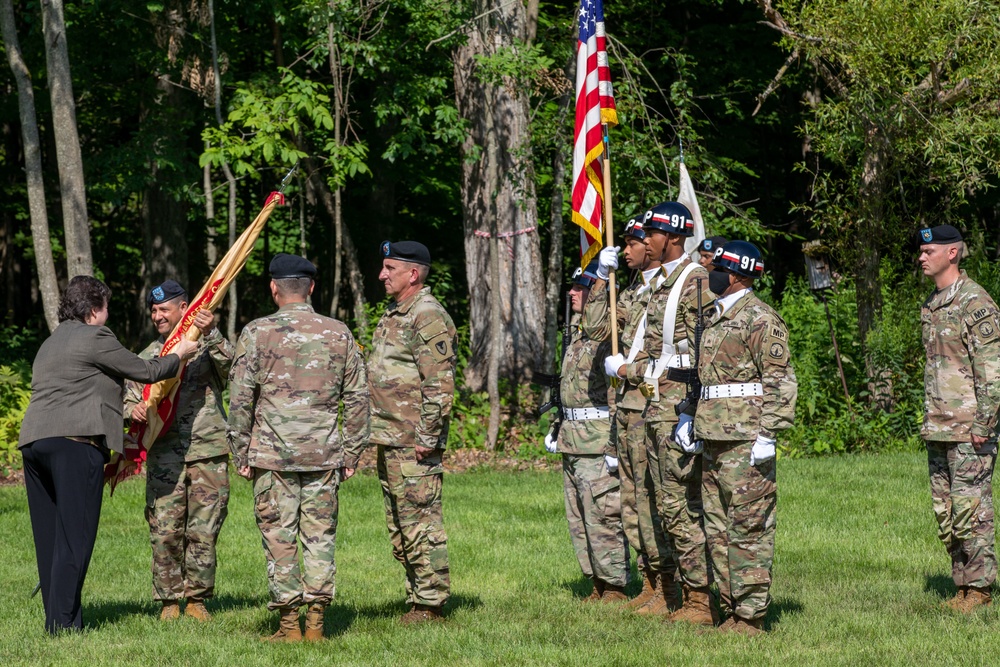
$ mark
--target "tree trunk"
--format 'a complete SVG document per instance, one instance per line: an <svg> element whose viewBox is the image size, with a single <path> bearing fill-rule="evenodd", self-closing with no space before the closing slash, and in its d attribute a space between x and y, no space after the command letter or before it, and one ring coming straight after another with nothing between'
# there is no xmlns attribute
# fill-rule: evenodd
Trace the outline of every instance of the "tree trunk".
<svg viewBox="0 0 1000 667"><path fill-rule="evenodd" d="M569 141L557 141L553 161L553 188L550 200L550 218L549 229L550 242L545 291L545 332L542 371L551 374L555 368L555 360L557 336L559 329L559 298L563 283L563 213L565 169L570 147ZM575 99L571 86L564 92L559 101L559 112L558 119L559 127L562 128ZM568 81L574 81L576 59L573 54L569 59L565 70Z"/></svg>
<svg viewBox="0 0 1000 667"><path fill-rule="evenodd" d="M537 232L536 200L531 163L527 99L510 80L500 85L479 79L475 56L488 56L525 39L525 9L522 3L497 0L477 0L472 10L475 15L484 14L471 29L467 43L453 53L456 102L461 116L468 121L470 132L463 145L462 197L467 278L469 283L471 354L465 373L466 386L475 391L481 390L487 377L494 337L490 317L490 300L494 290L499 290L501 308L500 376L518 384L529 378L543 358L545 317L540 244ZM499 283L490 284L488 264L491 227L500 235ZM489 175L497 173L496 183Z"/></svg>
<svg viewBox="0 0 1000 667"><path fill-rule="evenodd" d="M12 0L0 0L0 24L8 60L17 84L20 122L25 156L25 166L32 241L44 314L50 332L59 324L57 314L59 298L59 291L50 240L50 234L46 209L40 144L30 71L23 59L16 31Z"/></svg>
<svg viewBox="0 0 1000 667"><path fill-rule="evenodd" d="M203 169L203 188L205 199L205 212L207 224L206 257L209 266L213 271L218 261L218 249L216 243L216 236L214 194L211 173L211 166L207 163Z"/></svg>
<svg viewBox="0 0 1000 667"><path fill-rule="evenodd" d="M329 64L334 90L333 100L334 112L334 135L335 145L339 148L342 143L342 121L344 93L338 49L335 42L335 28L332 21L328 25L328 40ZM332 287L331 316L335 317L339 309L340 289L342 276L343 227L341 187L338 185L334 192L334 208L332 221L334 234L333 263L334 274ZM334 10L332 1L329 9Z"/></svg>
<svg viewBox="0 0 1000 667"><path fill-rule="evenodd" d="M53 125L60 184L60 193L65 233L68 270L70 275L93 275L93 266L83 167L77 125L63 10L63 0L42 0L43 29L45 38L47 70L53 119Z"/></svg>

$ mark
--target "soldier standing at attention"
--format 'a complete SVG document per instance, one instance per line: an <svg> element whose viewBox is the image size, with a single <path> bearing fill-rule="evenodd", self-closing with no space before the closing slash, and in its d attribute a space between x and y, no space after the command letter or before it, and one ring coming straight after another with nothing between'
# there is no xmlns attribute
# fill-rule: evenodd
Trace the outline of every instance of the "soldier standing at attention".
<svg viewBox="0 0 1000 667"><path fill-rule="evenodd" d="M725 245L728 241L724 236L713 236L705 239L698 245L699 260L697 261L707 270L711 271L716 249Z"/></svg>
<svg viewBox="0 0 1000 667"><path fill-rule="evenodd" d="M646 400L635 384L623 380L621 386L614 392L616 409L612 431L612 444L616 446L621 486L621 510L623 527L629 543L636 551L643 587L639 595L626 605L642 615L663 615L669 602L663 595L663 581L676 593L675 579L676 567L663 533L662 526L656 505L656 488L647 461L647 442L644 415ZM659 257L651 258L646 254L641 216L628 220L623 234L625 245L623 253L628 268L639 271L638 279L619 293L617 317L626 359L633 359L642 351L646 320L646 305L656 284L663 279ZM606 278L617 266L617 248L605 248L601 252L596 282L586 303L582 324L584 332L592 341L608 340L611 334Z"/></svg>
<svg viewBox="0 0 1000 667"><path fill-rule="evenodd" d="M223 393L233 357L233 347L215 326L215 318L211 312L199 309L192 323L202 331L201 350L186 366L177 395L177 409L172 423L155 441L147 455L146 500L145 516L149 524L152 552L153 598L162 603L161 620L173 620L180 616L179 602L186 598L185 615L204 621L211 619L203 601L213 596L216 570L216 542L227 513L229 493L228 467L229 451L226 442L226 417L223 405ZM158 357L167 338L180 321L188 307L186 292L176 281L168 280L151 290L146 302L159 337L138 355L145 360ZM145 422L147 406L142 397L144 385L128 381L124 400L124 415L133 421Z"/></svg>
<svg viewBox="0 0 1000 667"><path fill-rule="evenodd" d="M627 600L624 590L628 566L625 536L622 524L620 486L615 445L611 438L611 416L608 402L613 396L602 367L602 361L610 352L610 342L606 339L590 339L577 316L570 345L563 358L560 391L563 408L563 421L554 450L562 454L563 461L565 506L571 540L583 573L594 583L593 591L585 601L617 602ZM582 314L591 289L598 277L598 264L595 260L585 270L577 269L569 292L572 312Z"/></svg>
<svg viewBox="0 0 1000 667"><path fill-rule="evenodd" d="M382 487L387 522L393 555L405 568L407 599L412 608L400 619L405 624L442 619L442 607L450 595L450 579L446 537L442 517L443 451L446 446L454 391L456 329L453 320L424 284L430 269L430 253L424 245L413 241L394 242L384 241L379 248L384 264L379 276L392 300L374 331L369 359L369 387L372 425L370 443L377 445L377 468Z"/></svg>
<svg viewBox="0 0 1000 667"><path fill-rule="evenodd" d="M987 292L958 267L965 249L960 232L951 225L943 225L920 231L919 260L924 274L933 278L936 288L921 308L923 340L926 353L925 380L925 415L921 432L927 448L933 510L939 526L939 536L951 556L952 575L959 592L944 605L965 614L992 602L990 590L998 572L994 544L994 515L991 482L997 451L997 420L1000 404L1000 321L997 306Z"/></svg>
<svg viewBox="0 0 1000 667"><path fill-rule="evenodd" d="M298 607L307 605L305 640L322 640L324 614L335 593L335 545L338 516L338 485L352 476L369 433L368 400L364 362L349 329L340 321L316 314L306 301L314 289L315 266L303 258L279 252L270 263L272 298L279 308L276 313L250 322L241 332L230 379L231 389L228 440L239 475L253 481L255 514L265 552L271 601L267 607L280 613L279 631L264 640L279 642L301 641ZM302 546L302 567L299 563L299 541Z"/></svg>
<svg viewBox="0 0 1000 667"><path fill-rule="evenodd" d="M693 234L694 222L688 209L678 202L664 202L644 214L645 245L650 258L660 258L664 277L650 296L646 309L647 323L643 351L630 361L621 354L605 360L605 371L638 385L646 398L647 457L657 489L657 507L682 586L683 599L678 601L676 581L663 577L663 595L670 613L666 620L712 626L714 619L709 590L709 579L701 494L702 461L697 444L689 438L682 440L674 438L675 429L690 428L691 416L677 414L675 407L684 400L693 377L694 328L697 322L699 284L703 305L714 300L708 289L708 272L684 252L684 240Z"/></svg>
<svg viewBox="0 0 1000 667"><path fill-rule="evenodd" d="M718 629L748 635L760 635L769 604L776 520L775 434L792 426L797 390L796 377L789 362L788 329L779 315L753 293L752 283L764 271L760 250L746 241L733 241L716 250L715 269L709 276L711 289L718 296L711 321L703 335L699 364L702 393L694 423L694 437L704 439L703 497L706 529L714 576L720 591L720 606L724 614L732 614Z"/></svg>

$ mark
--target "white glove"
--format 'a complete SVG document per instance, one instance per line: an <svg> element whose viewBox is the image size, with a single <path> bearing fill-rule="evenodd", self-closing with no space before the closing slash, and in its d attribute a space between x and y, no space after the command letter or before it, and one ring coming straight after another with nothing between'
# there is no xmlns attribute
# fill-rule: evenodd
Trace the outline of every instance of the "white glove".
<svg viewBox="0 0 1000 667"><path fill-rule="evenodd" d="M597 276L602 280L608 280L610 272L618 268L618 254L620 251L620 246L614 247L606 247L601 250L599 254L599 265L597 271Z"/></svg>
<svg viewBox="0 0 1000 667"><path fill-rule="evenodd" d="M765 437L761 435L758 435L752 447L750 462L753 467L759 463L774 458L776 454L775 443L775 439Z"/></svg>
<svg viewBox="0 0 1000 667"><path fill-rule="evenodd" d="M623 354L619 353L619 354L606 357L604 363L605 373L610 377L622 377L617 373L621 367L626 364L626 360Z"/></svg>
<svg viewBox="0 0 1000 667"><path fill-rule="evenodd" d="M548 453L557 453L557 438L553 438L553 432L551 429L546 435L544 439L544 444L545 448Z"/></svg>
<svg viewBox="0 0 1000 667"><path fill-rule="evenodd" d="M609 470L609 472L613 473L617 471L618 467L618 460L616 457L606 454L604 458L607 466Z"/></svg>
<svg viewBox="0 0 1000 667"><path fill-rule="evenodd" d="M694 453L695 445L693 441L693 417L687 414L680 414L678 423L675 427L673 435L674 441L681 446L684 452L689 453Z"/></svg>

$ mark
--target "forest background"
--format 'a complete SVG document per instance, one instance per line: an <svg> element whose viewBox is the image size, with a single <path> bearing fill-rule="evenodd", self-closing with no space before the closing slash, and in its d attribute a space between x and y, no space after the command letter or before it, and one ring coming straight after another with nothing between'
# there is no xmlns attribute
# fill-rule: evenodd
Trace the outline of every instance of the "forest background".
<svg viewBox="0 0 1000 667"><path fill-rule="evenodd" d="M154 336L143 299L150 286L174 277L193 293L293 163L301 165L286 191L289 205L273 215L220 315L230 338L249 320L272 311L265 269L275 252L301 253L320 267L313 306L348 323L364 343L385 304L378 251L382 239L423 241L434 257L431 286L459 325L459 382L450 446L502 448L519 456L539 456L548 417L536 421L535 370L551 370L558 355L562 296L579 258L578 229L569 222L577 4L569 0L163 0L159 2L0 0L6 68L0 68L0 306L0 471L19 466L15 438L29 395L31 359L52 324L59 290L73 274L93 272L113 288L110 326L127 346L138 351ZM996 297L1000 292L997 180L1000 169L1000 3L969 0L677 0L607 0L605 7L611 71L621 124L609 131L616 235L628 217L677 196L678 162L683 158L694 180L709 233L749 239L764 250L767 273L757 291L786 318L800 390L796 426L778 441L783 456L910 448L917 446L923 400L919 305L933 286L918 273L913 239L919 228L949 223L964 230L972 252L964 267ZM819 294L808 289L802 245L806 242L834 267L834 286ZM840 345L847 392L838 373L823 299Z"/></svg>

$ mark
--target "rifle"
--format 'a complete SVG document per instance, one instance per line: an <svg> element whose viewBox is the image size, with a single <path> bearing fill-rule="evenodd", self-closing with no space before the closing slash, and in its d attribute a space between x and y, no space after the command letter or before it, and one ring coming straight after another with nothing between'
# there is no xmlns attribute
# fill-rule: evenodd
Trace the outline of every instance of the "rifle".
<svg viewBox="0 0 1000 667"><path fill-rule="evenodd" d="M695 278L697 286L697 305L698 313L695 327L694 346L694 359L693 368L688 380L688 394L675 407L675 411L678 416L686 414L694 418L701 393L701 385L698 373L700 358L700 345L704 327L704 311L702 293L702 283L704 278Z"/></svg>
<svg viewBox="0 0 1000 667"><path fill-rule="evenodd" d="M552 435L557 436L563 417L560 386L561 382L561 375L566 354L571 342L571 333L570 322L572 314L570 297L567 292L565 303L565 316L562 334L562 357L560 361L560 374L550 374L539 372L535 373L536 384L550 388L549 400L538 408L537 416L540 417L554 408L559 409Z"/></svg>

